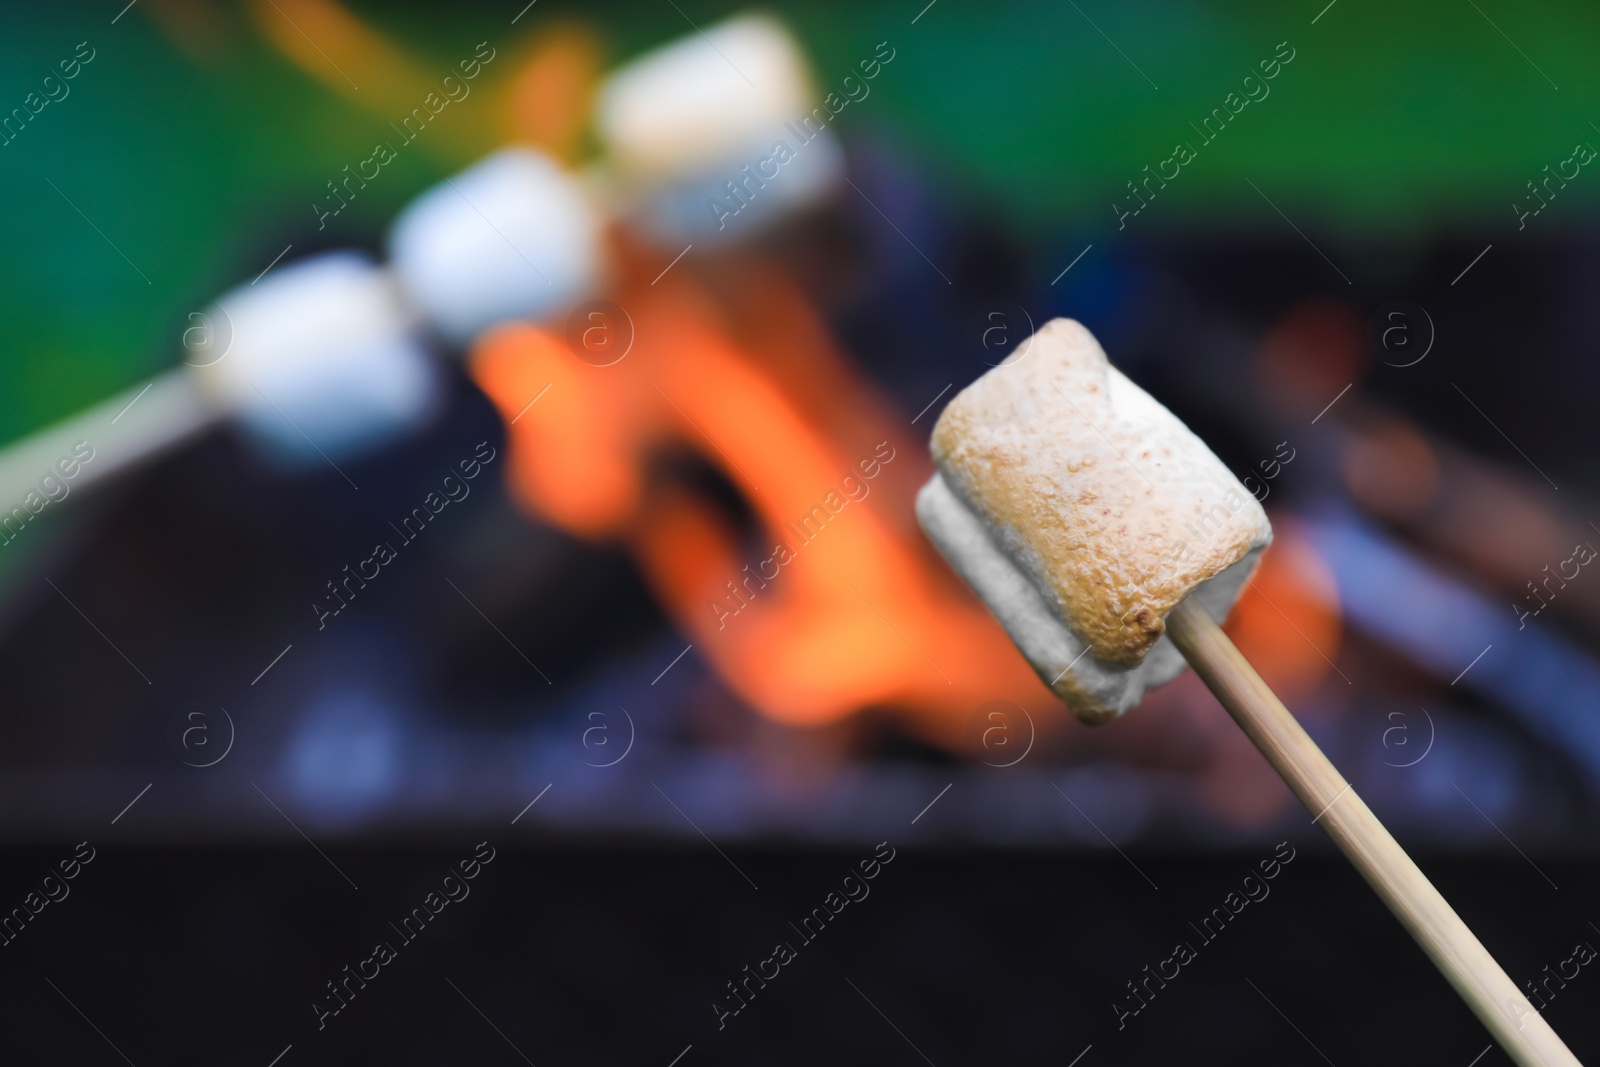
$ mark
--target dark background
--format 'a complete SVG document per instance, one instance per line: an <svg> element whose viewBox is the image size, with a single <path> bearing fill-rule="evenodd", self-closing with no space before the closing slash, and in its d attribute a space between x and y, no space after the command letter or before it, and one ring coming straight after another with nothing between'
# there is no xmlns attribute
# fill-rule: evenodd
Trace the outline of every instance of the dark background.
<svg viewBox="0 0 1600 1067"><path fill-rule="evenodd" d="M719 859L646 844L512 840L508 834L460 907L452 904L320 1033L307 1003L323 983L357 962L435 883L468 849L362 846L332 852L363 888L355 893L307 849L101 849L57 914L53 905L10 947L3 989L18 1018L10 1042L29 1061L117 1062L114 1054L43 979L53 982L134 1062L266 1062L283 1049L326 1062L519 1062L517 1048L533 1062L668 1062L689 1044L698 1062L923 1062L1065 1063L1092 1045L1083 1062L1315 1063L1338 1062L1471 1062L1490 1040L1345 862L1302 846L1260 905L1251 904L1209 945L1188 931L1256 862L1249 852L1199 858L1138 854L1155 891L1114 854L901 850L861 901L851 904L719 1033L710 997L793 933L785 932L871 850L734 850L730 855L762 888L755 892ZM1535 977L1594 934L1554 909L1528 906L1549 888L1523 866L1492 862L1424 861L1425 870L1515 977ZM1110 1002L1117 989L1169 954L1176 939L1196 945L1198 957L1119 1032ZM1585 970L1550 1002L1547 1016L1581 1057L1596 1041ZM1595 891L1592 867L1554 862L1545 869L1573 900ZM58 857L46 849L15 853L19 865L43 869Z"/></svg>

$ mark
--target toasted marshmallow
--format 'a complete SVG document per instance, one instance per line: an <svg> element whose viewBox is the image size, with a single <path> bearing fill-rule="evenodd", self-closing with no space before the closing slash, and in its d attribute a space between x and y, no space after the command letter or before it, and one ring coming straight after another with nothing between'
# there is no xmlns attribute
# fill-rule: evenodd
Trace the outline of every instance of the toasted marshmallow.
<svg viewBox="0 0 1600 1067"><path fill-rule="evenodd" d="M1271 538L1271 526L1258 502L1212 452L1170 412L1112 366L1094 337L1076 321L1056 318L1023 343L1019 357L987 372L949 403L932 433L932 452L938 471L917 497L918 519L932 542L989 607L1043 680L1086 722L1105 722L1136 706L1146 689L1168 682L1183 670L1184 660L1165 634L1166 613L1192 593L1218 620L1225 617Z"/></svg>

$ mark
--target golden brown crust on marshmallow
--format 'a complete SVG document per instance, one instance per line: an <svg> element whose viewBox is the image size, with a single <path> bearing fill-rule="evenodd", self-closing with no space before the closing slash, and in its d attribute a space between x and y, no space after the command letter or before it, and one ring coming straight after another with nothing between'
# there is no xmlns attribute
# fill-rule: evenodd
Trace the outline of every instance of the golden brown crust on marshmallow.
<svg viewBox="0 0 1600 1067"><path fill-rule="evenodd" d="M1129 667L1137 665L1164 632L1164 617L1184 596L1271 539L1270 525L1260 505L1211 451L1170 412L1110 365L1097 340L1077 321L1057 318L1039 329L1019 359L990 371L962 391L942 413L931 438L934 459L955 493L989 526L996 542L1039 589L1055 614L1104 662Z"/></svg>

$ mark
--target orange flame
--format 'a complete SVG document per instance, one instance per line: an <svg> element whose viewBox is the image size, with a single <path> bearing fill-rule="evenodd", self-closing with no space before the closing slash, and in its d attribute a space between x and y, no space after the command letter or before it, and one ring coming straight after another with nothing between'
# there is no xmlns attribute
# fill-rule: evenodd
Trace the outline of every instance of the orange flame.
<svg viewBox="0 0 1600 1067"><path fill-rule="evenodd" d="M478 343L472 375L510 421L510 477L515 495L529 510L576 535L624 541L669 613L741 698L776 720L799 725L825 724L871 706L901 711L926 738L955 747L974 708L988 700L1053 701L992 618L951 576L922 540L912 518L912 499L931 469L923 445L909 436L907 422L851 372L798 291L778 272L745 263L720 301L682 265L655 287L633 280L617 294L632 320L636 339L624 360L610 367L589 366L552 333L527 325L502 326ZM644 477L652 459L675 450L695 451L742 491L762 530L754 544L743 544L734 519L692 489ZM740 322L728 322L728 306L744 312Z"/></svg>
<svg viewBox="0 0 1600 1067"><path fill-rule="evenodd" d="M741 261L724 276L697 278L687 262L654 287L645 281L660 266L635 263L614 295L631 314L637 341L621 364L597 368L578 359L560 336L526 325L503 326L478 342L472 375L509 420L511 492L528 511L579 537L625 543L661 602L736 694L774 720L801 725L826 723L875 706L898 714L914 733L951 749L962 746L967 719L982 703L1007 699L1043 710L1059 708L993 619L937 558L914 525L912 501L931 471L923 439L851 369L790 279L759 264ZM499 62L491 106L429 146L438 156L466 158L494 146L492 127L570 162L577 157L601 65L598 40L580 24L546 24ZM436 84L433 70L335 0L252 0L247 7L258 30L281 52L340 96L383 116L404 112ZM1338 606L1319 592L1331 584L1310 546L1292 536L1279 538L1228 627L1267 678L1288 695L1309 691L1327 671L1339 638ZM649 477L653 461L674 451L696 452L741 490L763 533L754 545L743 543L734 519L701 494ZM1225 758L1212 769L1224 786L1238 777ZM840 483L847 474L868 492L858 501ZM813 532L797 538L791 525L809 514ZM1119 735L1141 748L1139 727ZM1051 731L1061 717L1043 716L1039 726ZM1155 728L1161 700L1145 722ZM863 459L878 469L867 479Z"/></svg>

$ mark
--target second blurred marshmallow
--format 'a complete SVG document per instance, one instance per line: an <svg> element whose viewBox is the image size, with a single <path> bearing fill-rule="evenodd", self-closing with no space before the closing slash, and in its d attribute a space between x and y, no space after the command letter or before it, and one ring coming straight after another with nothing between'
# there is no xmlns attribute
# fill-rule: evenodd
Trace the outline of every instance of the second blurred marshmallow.
<svg viewBox="0 0 1600 1067"><path fill-rule="evenodd" d="M389 238L393 271L408 298L439 335L455 345L464 345L486 328L507 319L537 319L560 311L594 290L600 270L600 218L577 179L547 157L530 149L514 148L500 151L419 197L394 221Z"/></svg>

